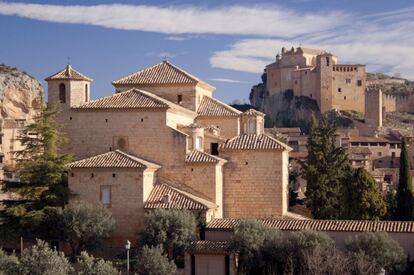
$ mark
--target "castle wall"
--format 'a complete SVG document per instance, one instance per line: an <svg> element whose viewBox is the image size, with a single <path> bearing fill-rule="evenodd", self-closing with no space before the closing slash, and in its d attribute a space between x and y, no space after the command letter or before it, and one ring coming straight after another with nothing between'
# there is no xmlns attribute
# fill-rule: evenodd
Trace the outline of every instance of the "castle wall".
<svg viewBox="0 0 414 275"><path fill-rule="evenodd" d="M414 94L404 95L398 95L400 94L392 95L383 93L383 100L382 98L384 110L386 112L413 112L414 100Z"/></svg>
<svg viewBox="0 0 414 275"><path fill-rule="evenodd" d="M138 232L142 229L144 216L143 199L143 169L123 168L73 168L69 174L69 188L75 194L69 202L75 204L82 201L94 205L102 205L100 196L101 192L101 186L110 186L111 200L111 204L109 208L116 222L115 229L111 238L111 242L115 244L122 244L128 239L134 242L138 237Z"/></svg>
<svg viewBox="0 0 414 275"><path fill-rule="evenodd" d="M369 90L365 92L365 120L366 124L367 124L374 127L374 128L378 127L382 127L383 113L383 108L382 110L383 102L383 98L382 91L373 90Z"/></svg>
<svg viewBox="0 0 414 275"><path fill-rule="evenodd" d="M196 119L196 123L197 123L205 127L207 127L213 125L219 127L220 131L220 137L228 139L232 138L236 136L240 133L240 118L237 116L218 117L214 116L209 117L205 116L198 116Z"/></svg>
<svg viewBox="0 0 414 275"><path fill-rule="evenodd" d="M224 183L223 190L224 218L260 218L275 216L282 216L287 210L287 183L288 179L287 168L288 165L287 152L277 151L241 150L227 150L225 151L220 151L220 156L229 161L224 168Z"/></svg>
<svg viewBox="0 0 414 275"><path fill-rule="evenodd" d="M304 69L295 71L294 74L294 82L293 87L295 97L296 96L304 96L312 98L316 99L315 98L317 88L318 90L317 79L317 75L315 71L310 69Z"/></svg>

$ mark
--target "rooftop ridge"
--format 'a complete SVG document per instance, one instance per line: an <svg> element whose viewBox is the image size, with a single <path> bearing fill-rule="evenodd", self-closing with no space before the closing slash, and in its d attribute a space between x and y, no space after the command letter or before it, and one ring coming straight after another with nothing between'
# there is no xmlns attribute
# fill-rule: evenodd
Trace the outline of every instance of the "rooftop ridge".
<svg viewBox="0 0 414 275"><path fill-rule="evenodd" d="M111 83L114 85L120 85L124 84L127 85L140 84L144 85L167 84L195 84L199 83L207 86L212 89L214 89L214 87L195 76L173 64L165 60L161 62L127 75L116 80ZM168 72L168 70L172 70L172 72Z"/></svg>
<svg viewBox="0 0 414 275"><path fill-rule="evenodd" d="M96 155L75 161L70 163L69 166L71 168L149 168L158 169L162 167L157 164L147 161L132 155L126 153L120 150L112 151Z"/></svg>
<svg viewBox="0 0 414 275"><path fill-rule="evenodd" d="M365 220L298 220L276 219L269 218L265 219L255 219L258 221L269 227L280 230L286 230L290 231L305 230L327 231L348 232L379 232L402 233L414 233L414 221L387 221ZM206 227L207 230L215 230L232 231L237 224L242 220L238 219L213 219Z"/></svg>
<svg viewBox="0 0 414 275"><path fill-rule="evenodd" d="M201 116L236 116L241 114L242 112L216 99L211 97L204 96L201 102L197 111L200 117Z"/></svg>
<svg viewBox="0 0 414 275"><path fill-rule="evenodd" d="M63 80L67 79L72 80L77 80L92 81L92 79L86 76L74 69L72 67L69 63L65 68L50 76L46 78L45 77L45 81L54 80Z"/></svg>

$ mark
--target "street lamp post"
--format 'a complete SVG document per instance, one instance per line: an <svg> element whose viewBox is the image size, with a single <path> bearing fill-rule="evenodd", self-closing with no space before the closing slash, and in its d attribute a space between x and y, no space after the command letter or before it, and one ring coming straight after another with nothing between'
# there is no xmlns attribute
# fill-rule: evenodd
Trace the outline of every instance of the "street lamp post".
<svg viewBox="0 0 414 275"><path fill-rule="evenodd" d="M125 246L127 253L127 274L129 274L130 267L129 258L129 252L131 245L131 243L128 239Z"/></svg>

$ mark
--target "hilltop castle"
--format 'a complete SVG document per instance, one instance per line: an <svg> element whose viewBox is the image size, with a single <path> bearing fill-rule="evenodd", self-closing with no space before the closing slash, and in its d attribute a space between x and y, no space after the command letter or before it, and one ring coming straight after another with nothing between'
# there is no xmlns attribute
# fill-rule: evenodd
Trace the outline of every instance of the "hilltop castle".
<svg viewBox="0 0 414 275"><path fill-rule="evenodd" d="M113 95L90 101L91 79L69 66L45 79L48 83L48 103L57 105L61 110L57 118L69 140L63 151L74 155L76 160L70 165L69 186L74 195L72 202L83 201L109 207L117 223L113 243L114 247L121 248L125 239L136 240L138 231L142 228L145 212L157 208L186 209L193 211L207 221L213 218L250 218L283 217L287 215L288 179L288 153L291 148L264 133L264 114L254 110L241 112L213 98L214 87L167 61L155 65L112 82L116 90Z"/></svg>
<svg viewBox="0 0 414 275"><path fill-rule="evenodd" d="M296 48L289 50L282 48L281 55L277 54L275 62L266 66L267 79L266 84L269 94L270 95L291 90L295 96L304 96L315 99L321 112L329 111L333 109L342 110L354 110L363 113L365 112L365 98L366 76L365 65L353 64L337 64L337 57L323 50L300 47Z"/></svg>

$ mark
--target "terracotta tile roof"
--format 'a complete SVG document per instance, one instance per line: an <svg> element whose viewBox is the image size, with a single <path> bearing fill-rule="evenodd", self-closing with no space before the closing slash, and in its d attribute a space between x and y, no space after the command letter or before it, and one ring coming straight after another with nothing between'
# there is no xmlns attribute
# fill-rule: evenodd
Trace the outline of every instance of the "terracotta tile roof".
<svg viewBox="0 0 414 275"><path fill-rule="evenodd" d="M190 245L186 252L188 252L192 254L228 254L232 252L232 248L231 243L230 241L219 241L203 240L199 240L197 241L193 241Z"/></svg>
<svg viewBox="0 0 414 275"><path fill-rule="evenodd" d="M261 112L251 108L251 109L248 110L242 113L242 115L251 116L265 116L265 114Z"/></svg>
<svg viewBox="0 0 414 275"><path fill-rule="evenodd" d="M132 89L127 91L115 94L110 96L104 97L98 99L79 106L74 107L74 109L110 109L133 108L167 108L170 106L164 102L164 101L153 95L147 92L140 90L136 89Z"/></svg>
<svg viewBox="0 0 414 275"><path fill-rule="evenodd" d="M50 76L45 79L46 81L53 80L75 80L92 81L92 79L86 76L75 70L70 66L72 65L67 65L64 69Z"/></svg>
<svg viewBox="0 0 414 275"><path fill-rule="evenodd" d="M299 230L331 231L344 232L374 232L379 231L379 232L402 233L414 233L414 221L380 221L358 220L294 220L272 219L263 219L259 221L265 225L275 229L292 231ZM206 229L209 230L232 231L239 220L233 219L214 219L207 225Z"/></svg>
<svg viewBox="0 0 414 275"><path fill-rule="evenodd" d="M198 109L197 112L200 116L237 116L241 114L242 113L238 110L216 99L210 97L204 96Z"/></svg>
<svg viewBox="0 0 414 275"><path fill-rule="evenodd" d="M208 162L215 163L221 161L227 162L227 161L223 159L213 155L197 150L193 150L186 154L185 162Z"/></svg>
<svg viewBox="0 0 414 275"><path fill-rule="evenodd" d="M144 160L134 156L118 150L113 151L98 155L87 158L70 163L69 166L71 168L152 168L157 169L162 167L158 165Z"/></svg>
<svg viewBox="0 0 414 275"><path fill-rule="evenodd" d="M215 88L210 85L180 68L167 61L162 61L162 62L139 71L131 74L119 79L112 82L112 84L117 85L125 85L138 84L142 85L165 84L195 84L201 83L210 87Z"/></svg>
<svg viewBox="0 0 414 275"><path fill-rule="evenodd" d="M217 205L207 200L198 197L194 195L174 187L166 183L159 183L155 185L148 198L144 205L144 209L155 209L159 208L166 209L176 209L199 210L205 210L217 208Z"/></svg>
<svg viewBox="0 0 414 275"><path fill-rule="evenodd" d="M235 150L239 149L246 150L282 150L286 149L290 150L291 148L285 144L265 134L249 134L251 135L243 134L245 135L240 135L228 140L224 143L220 145L219 150Z"/></svg>

